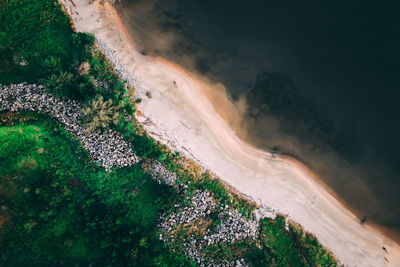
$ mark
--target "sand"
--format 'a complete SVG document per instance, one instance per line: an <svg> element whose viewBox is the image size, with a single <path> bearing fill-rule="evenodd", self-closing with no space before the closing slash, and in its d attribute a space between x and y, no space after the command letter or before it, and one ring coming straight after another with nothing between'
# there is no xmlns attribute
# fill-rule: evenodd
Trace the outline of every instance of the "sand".
<svg viewBox="0 0 400 267"><path fill-rule="evenodd" d="M152 137L193 159L232 186L238 191L250 197L258 203L271 207L281 213L288 215L289 219L301 224L306 230L316 235L320 242L334 253L340 263L346 266L400 266L400 246L371 226L360 224L359 219L328 192L305 166L298 164L294 159L274 158L268 153L258 150L240 141L224 118L224 113L236 112L219 85L209 83L203 77L199 77L164 59L145 56L135 49L135 42L127 33L113 7L107 2L83 0L60 0L72 18L77 31L92 33L108 50L114 52L114 60L121 62L116 66L133 75L139 96L142 100L138 107L142 114L138 119ZM148 98L145 92L151 92L152 97ZM218 97L212 92L218 92Z"/></svg>

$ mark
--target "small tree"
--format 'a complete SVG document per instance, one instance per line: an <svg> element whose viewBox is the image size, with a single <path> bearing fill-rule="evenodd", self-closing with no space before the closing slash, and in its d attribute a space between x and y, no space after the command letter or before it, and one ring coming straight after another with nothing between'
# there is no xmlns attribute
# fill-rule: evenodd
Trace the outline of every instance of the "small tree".
<svg viewBox="0 0 400 267"><path fill-rule="evenodd" d="M72 83L75 79L74 75L72 73L66 72L61 72L58 74L53 74L49 77L43 81L43 85L47 87L47 88L51 90L58 95L63 93L65 92L61 92ZM50 60L49 62L45 64L52 64L56 62L50 63Z"/></svg>
<svg viewBox="0 0 400 267"><path fill-rule="evenodd" d="M103 96L97 95L94 99L87 104L82 110L82 121L89 130L94 131L100 131L102 132L107 131L112 124L116 125L119 120L120 112L123 107L122 103L115 105L111 99L104 101Z"/></svg>

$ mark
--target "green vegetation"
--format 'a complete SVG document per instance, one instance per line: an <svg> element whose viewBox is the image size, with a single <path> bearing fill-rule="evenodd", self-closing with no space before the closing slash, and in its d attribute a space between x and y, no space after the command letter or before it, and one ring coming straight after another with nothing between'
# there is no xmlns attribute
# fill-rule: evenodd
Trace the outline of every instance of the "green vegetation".
<svg viewBox="0 0 400 267"><path fill-rule="evenodd" d="M166 156L164 163L166 165L167 169L178 174L181 183L186 183L190 182L189 187L193 190L197 189L208 190L213 196L216 202L221 205L228 205L236 209L247 219L252 219L252 215L258 206L255 203L251 202L235 192L233 188L225 184L219 179L208 172L204 173L198 165L192 161L184 158L177 153L168 152L165 147L160 146L160 148Z"/></svg>
<svg viewBox="0 0 400 267"><path fill-rule="evenodd" d="M333 257L318 241L315 236L309 233L306 233L301 226L291 223L289 227L290 232L294 240L296 245L303 254L306 259L311 262L316 266L336 266L336 261Z"/></svg>
<svg viewBox="0 0 400 267"><path fill-rule="evenodd" d="M118 105L114 105L112 99L105 101L102 95L97 95L95 99L91 100L82 110L83 117L82 120L88 129L92 131L104 131L110 129L110 126L118 124L120 116L120 111L123 107L123 104L121 103Z"/></svg>
<svg viewBox="0 0 400 267"><path fill-rule="evenodd" d="M217 205L229 205L250 219L257 206L245 199L212 175L204 172L198 165L169 150L149 137L137 122L129 118L135 110L134 103L126 95L127 91L133 91L114 72L111 65L95 46L93 36L74 32L71 28L68 17L63 13L59 4L54 1L2 0L0 6L0 84L23 82L44 84L50 92L60 97L78 100L85 106L83 121L92 130L106 131L111 128L119 132L131 142L133 151L145 161L151 159L160 161L171 171L177 174L179 183L187 185L186 195L178 194L170 186L157 184L142 168L140 163L134 166L106 171L93 163L78 142L49 117L32 113L0 113L0 261L2 266L90 265L101 266L188 266L197 265L182 253L182 244L194 233L196 238L201 239L207 229L213 229L221 223L215 212L191 225L179 225L176 230L179 236L178 242L165 244L160 241L157 225L161 213L173 211L175 205L183 202L197 190L209 190ZM306 233L299 226L291 225L286 231L283 217L275 220L262 220L259 239L217 244L207 247L202 253L218 262L237 259L242 256L251 266L336 266L334 258L314 237Z"/></svg>
<svg viewBox="0 0 400 267"><path fill-rule="evenodd" d="M285 218L280 216L273 220L263 220L261 224L261 239L264 245L272 250L276 256L276 264L279 266L302 266L306 265L306 262L300 253L296 249L293 239L288 235L288 232L285 228Z"/></svg>
<svg viewBox="0 0 400 267"><path fill-rule="evenodd" d="M189 265L185 257L170 253L158 239L156 224L160 212L171 206L178 196L169 186L156 184L138 165L127 168L119 169L114 172L107 172L91 163L87 155L75 140L71 139L65 131L49 119L40 118L38 122L18 123L14 126L0 127L0 192L3 210L1 216L0 247L2 262L8 266L20 266L24 264L39 266L82 263L83 264L108 265L155 266L160 264L175 265Z"/></svg>
<svg viewBox="0 0 400 267"><path fill-rule="evenodd" d="M70 26L69 19L63 12L57 2L49 1L5 0L0 6L0 83L35 82L41 82L47 85L55 94L81 99L94 93L94 89L88 81L88 77L78 75L77 68L82 61L90 58L90 48L94 41L93 37L86 34L74 33Z"/></svg>
<svg viewBox="0 0 400 267"><path fill-rule="evenodd" d="M285 227L285 217L281 216L277 216L276 220L264 219L261 222L260 237L261 241L266 248L270 249L274 256L272 261L279 266L336 266L337 264L335 258L326 249L322 247L312 235L304 233L301 227L293 224L289 223L289 232Z"/></svg>
<svg viewBox="0 0 400 267"><path fill-rule="evenodd" d="M125 92L125 86L114 73L111 66L94 46L94 39L92 35L74 32L71 27L69 17L65 15L57 1L4 0L0 5L0 84L19 83L19 82L40 83L44 85L55 95L84 101L93 97L96 93L100 93L107 99L119 100L120 95ZM84 61L90 66L88 71L83 71L79 68Z"/></svg>
<svg viewBox="0 0 400 267"><path fill-rule="evenodd" d="M130 122L123 118L122 117L116 127L117 131L121 132L127 140L131 141L133 150L135 151L136 155L142 158L149 158L163 160L165 159L165 153L161 151L160 146L143 131L140 126L139 126L134 122Z"/></svg>

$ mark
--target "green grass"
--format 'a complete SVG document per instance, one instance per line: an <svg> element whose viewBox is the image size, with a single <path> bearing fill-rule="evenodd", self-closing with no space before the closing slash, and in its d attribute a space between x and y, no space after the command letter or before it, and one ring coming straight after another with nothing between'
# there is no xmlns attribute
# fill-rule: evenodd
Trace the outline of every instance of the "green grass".
<svg viewBox="0 0 400 267"><path fill-rule="evenodd" d="M170 253L158 239L156 225L161 211L168 209L175 201L177 196L169 187L156 184L138 165L108 173L92 164L87 155L75 140L71 139L67 133L50 120L42 118L40 122L27 124L18 123L14 126L0 127L0 138L2 142L0 146L0 195L7 212L2 215L6 219L0 231L0 255L5 266L38 265L58 265L62 262L69 265L78 263L83 264L103 264L154 266L158 264L177 265L190 264L184 257Z"/></svg>
<svg viewBox="0 0 400 267"><path fill-rule="evenodd" d="M51 1L7 0L0 5L0 84L23 82L44 82L53 75L58 75L62 72L71 74L73 78L63 84L59 84L59 88L51 88L58 94L81 99L94 93L94 89L90 84L87 77L78 75L77 69L82 61L88 60L90 56L89 47L94 43L94 38L86 34L74 33L70 26L69 19L62 11L57 1ZM27 64L21 65L21 60Z"/></svg>
<svg viewBox="0 0 400 267"><path fill-rule="evenodd" d="M279 216L274 220L265 220L265 219L261 221L260 238L266 247L270 248L275 257L274 257L278 266L305 266L307 265L305 260L296 248L293 239L290 237L288 232L285 228L285 217Z"/></svg>
<svg viewBox="0 0 400 267"><path fill-rule="evenodd" d="M289 226L289 230L295 242L296 246L306 259L315 266L328 266L332 267L337 265L336 261L332 254L319 243L316 237L309 233L306 233L301 226L291 223Z"/></svg>
<svg viewBox="0 0 400 267"><path fill-rule="evenodd" d="M330 252L324 248L317 240L317 239L308 233L305 233L301 227L293 224L289 224L289 231L285 227L285 217L281 216L277 216L276 220L266 219L261 220L260 235L260 239L264 246L272 252L273 258L273 262L279 266L327 266L332 267L337 265L336 261Z"/></svg>
<svg viewBox="0 0 400 267"><path fill-rule="evenodd" d="M52 1L40 0L36 1L24 0L3 0L0 6L0 84L4 84L24 82L44 84L50 92L56 95L81 101L86 101L98 94L102 94L106 99L112 98L118 101L121 95L125 90L125 85L112 70L112 66L96 48L94 44L94 38L91 34L76 33L72 30L69 17L64 14L58 1ZM85 61L90 63L90 72L86 75L80 75L78 71L80 64ZM95 81L104 82L108 85L109 89L96 85Z"/></svg>

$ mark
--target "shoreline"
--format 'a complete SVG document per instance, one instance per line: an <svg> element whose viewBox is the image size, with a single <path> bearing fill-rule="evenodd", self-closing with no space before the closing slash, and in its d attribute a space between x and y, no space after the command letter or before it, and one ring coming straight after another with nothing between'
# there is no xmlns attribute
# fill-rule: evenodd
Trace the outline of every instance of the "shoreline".
<svg viewBox="0 0 400 267"><path fill-rule="evenodd" d="M306 177L312 179L326 190L334 199L338 201L342 208L350 213L361 223L362 214L357 210L351 207L314 172L303 162L293 157L280 154L273 155L271 151L266 151L242 140L234 130L235 127L239 127L237 122L232 122L232 115L226 115L227 110L223 110L223 108L228 106L227 111L233 113L240 114L229 99L225 91L213 94L208 88L201 88L205 91L204 93L215 109L216 113L228 124L232 133L240 145L248 148L250 152L262 157L266 157L273 160L285 162L302 171ZM400 246L400 233L376 223L372 220L368 219L365 223L361 224L365 227L370 227L396 242ZM155 57L156 60L171 67L181 73L182 75L190 77L192 79L200 79L194 74L190 73L176 63L160 57ZM126 38L133 42L133 38L129 34L119 17L118 18L121 29L127 35ZM217 103L216 102L222 99L223 104ZM272 207L275 209L278 207ZM217 106L220 108L215 108Z"/></svg>
<svg viewBox="0 0 400 267"><path fill-rule="evenodd" d="M138 94L144 101L138 106L145 116L137 118L142 122L151 121L145 127L152 137L173 148L184 152L203 166L211 170L225 182L240 192L251 197L259 204L266 204L289 216L294 221L300 224L308 231L316 235L323 245L332 251L341 263L348 265L359 264L363 266L386 266L385 255L391 265L400 262L400 250L399 246L368 225L360 226L358 218L339 201L332 194L307 167L290 158L283 157L279 160L238 140L235 134L210 101L203 89L208 88L204 81L196 81L196 77L173 63L159 58L152 58L144 56L134 49L133 40L127 32L114 8L106 1L102 7L97 1L91 5L82 1L76 6L72 6L70 1L64 0L62 3L77 13L70 14L78 30L92 33L118 55L131 73L142 79L132 82L138 86ZM317 208L307 206L314 205L313 199L306 194L315 194ZM155 96L149 100L145 95L147 89ZM388 256L382 249L383 244L389 250ZM171 78L177 81L177 88L171 83ZM348 232L349 236L339 233L340 229ZM345 222L335 219L339 216L343 217ZM362 242L363 248L354 247ZM297 208L302 209L300 214L295 212ZM230 170L236 164L241 166ZM234 170L240 173L230 175ZM272 194L272 197L265 197L265 194ZM335 233L342 235L335 239ZM269 191L260 191L259 187ZM250 183L243 179L247 177ZM330 226L335 229L325 229ZM281 191L276 194L274 190Z"/></svg>

